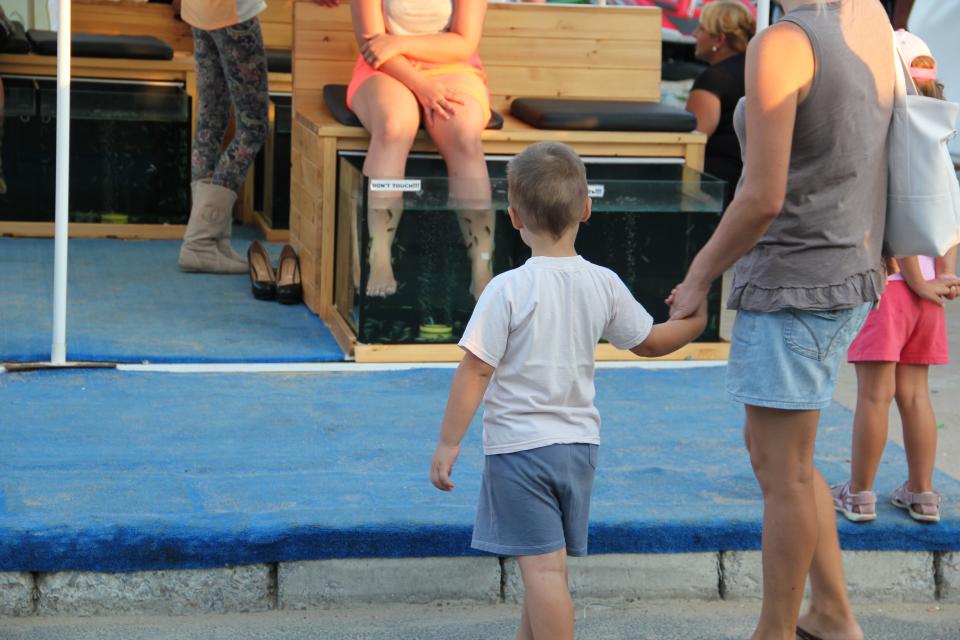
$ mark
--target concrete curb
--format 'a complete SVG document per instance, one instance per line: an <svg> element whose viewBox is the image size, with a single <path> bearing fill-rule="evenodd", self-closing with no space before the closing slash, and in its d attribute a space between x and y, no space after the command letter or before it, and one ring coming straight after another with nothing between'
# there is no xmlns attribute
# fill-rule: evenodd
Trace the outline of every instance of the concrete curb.
<svg viewBox="0 0 960 640"><path fill-rule="evenodd" d="M155 571L115 574L84 572L35 573L0 572L0 617L44 615L175 615L325 608L361 603L399 603L418 604L459 601L482 603L520 602L523 592L518 565L512 558L465 557L455 558L352 559L278 563L199 570ZM760 599L762 586L760 552L724 552L677 554L612 554L570 560L570 586L576 600L650 600L676 598L699 600ZM960 552L844 551L844 561L851 599L857 602L960 603Z"/></svg>

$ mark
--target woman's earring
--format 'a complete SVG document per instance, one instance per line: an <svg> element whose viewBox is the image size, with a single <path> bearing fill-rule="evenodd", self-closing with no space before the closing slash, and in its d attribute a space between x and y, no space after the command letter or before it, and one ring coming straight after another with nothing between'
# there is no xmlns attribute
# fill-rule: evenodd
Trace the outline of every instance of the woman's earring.
<svg viewBox="0 0 960 640"><path fill-rule="evenodd" d="M718 48L715 44L713 47L712 45L711 51L715 53L716 52L718 51Z"/></svg>

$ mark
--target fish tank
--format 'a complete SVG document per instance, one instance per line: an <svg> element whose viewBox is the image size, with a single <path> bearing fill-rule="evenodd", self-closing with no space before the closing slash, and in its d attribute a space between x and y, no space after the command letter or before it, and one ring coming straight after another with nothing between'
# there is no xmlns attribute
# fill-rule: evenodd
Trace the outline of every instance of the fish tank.
<svg viewBox="0 0 960 640"><path fill-rule="evenodd" d="M335 307L363 344L457 343L475 306L475 295L492 276L522 265L532 254L510 222L507 212L506 158L488 158L489 180L452 184L441 158L413 157L407 163L406 178L394 180L371 179L362 174L363 153L343 152L339 155L334 284ZM713 233L723 211L725 182L669 160L584 158L594 213L579 229L575 249L587 260L614 270L658 323L669 316L665 298L682 279L695 255ZM720 286L717 282L708 295L708 325L700 341L719 341ZM471 202L462 196L466 192L489 194L487 202Z"/></svg>
<svg viewBox="0 0 960 640"><path fill-rule="evenodd" d="M185 224L189 214L191 126L191 100L182 87L172 83L96 82L77 80L71 88L70 181L69 221L78 223ZM54 221L55 215L57 105L56 82L45 78L3 77L6 102L0 114L0 156L7 189L0 189L0 221Z"/></svg>

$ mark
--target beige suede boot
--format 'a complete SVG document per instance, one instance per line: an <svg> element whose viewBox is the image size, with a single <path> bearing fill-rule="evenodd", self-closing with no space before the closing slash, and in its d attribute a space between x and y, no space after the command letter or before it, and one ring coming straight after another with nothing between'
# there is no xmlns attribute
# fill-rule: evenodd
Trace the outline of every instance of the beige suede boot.
<svg viewBox="0 0 960 640"><path fill-rule="evenodd" d="M237 197L233 190L204 181L197 181L192 184L193 201L187 228L180 251L178 263L182 271L230 274L248 273L248 263L230 248L229 241L232 218L232 209Z"/></svg>

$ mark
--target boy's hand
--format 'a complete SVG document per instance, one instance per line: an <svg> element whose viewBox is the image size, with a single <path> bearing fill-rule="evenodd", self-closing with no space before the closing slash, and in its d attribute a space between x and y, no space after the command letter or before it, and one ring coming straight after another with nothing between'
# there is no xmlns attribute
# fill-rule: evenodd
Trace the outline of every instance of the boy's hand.
<svg viewBox="0 0 960 640"><path fill-rule="evenodd" d="M460 445L446 445L441 442L438 444L431 463L430 474L430 478L433 485L437 488L444 491L449 491L453 489L455 485L449 480L452 473L453 466L460 452Z"/></svg>
<svg viewBox="0 0 960 640"><path fill-rule="evenodd" d="M697 321L701 328L701 333L706 328L707 318L707 300L704 298L691 317L692 318Z"/></svg>

